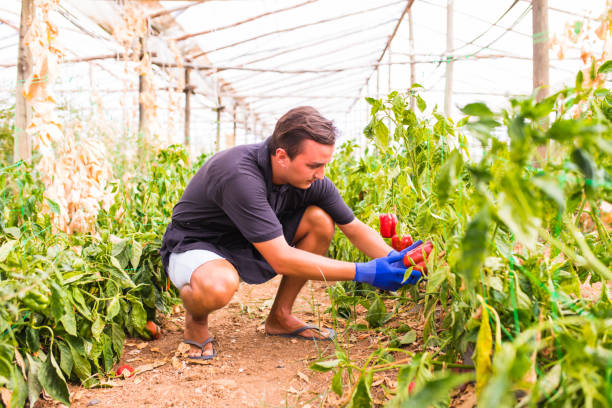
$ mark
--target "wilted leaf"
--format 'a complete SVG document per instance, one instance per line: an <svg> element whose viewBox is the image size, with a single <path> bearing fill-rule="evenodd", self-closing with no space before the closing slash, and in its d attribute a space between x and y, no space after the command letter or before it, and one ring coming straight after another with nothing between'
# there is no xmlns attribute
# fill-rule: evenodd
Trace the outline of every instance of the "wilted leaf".
<svg viewBox="0 0 612 408"><path fill-rule="evenodd" d="M481 392L486 385L491 375L492 370L491 365L491 361L493 338L489 320L488 312L483 301L482 306L481 322L478 334L475 353L476 355L476 392L479 396Z"/></svg>

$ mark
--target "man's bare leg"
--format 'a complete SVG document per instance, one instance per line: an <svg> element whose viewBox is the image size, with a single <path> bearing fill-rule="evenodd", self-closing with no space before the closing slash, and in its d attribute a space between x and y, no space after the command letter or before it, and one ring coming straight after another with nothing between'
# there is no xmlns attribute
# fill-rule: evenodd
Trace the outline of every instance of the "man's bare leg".
<svg viewBox="0 0 612 408"><path fill-rule="evenodd" d="M238 288L239 282L239 276L234 267L226 259L217 259L206 263L197 268L191 276L190 284L181 288L180 295L185 307L185 323L184 338L200 343L211 337L208 330L208 317L210 313L223 307L229 302ZM204 353L195 346L191 346L189 357L195 357L202 355L213 355L212 344L208 343L205 347Z"/></svg>
<svg viewBox="0 0 612 408"><path fill-rule="evenodd" d="M267 334L274 334L290 333L306 325L306 324L290 313L297 296L307 280L297 277L284 275L281 280L275 300L265 324ZM324 210L315 206L310 206L306 210L299 225L295 236L296 248L320 255L325 255L333 237L335 227L332 219ZM317 331L311 330L306 330L299 334L306 337L326 337Z"/></svg>

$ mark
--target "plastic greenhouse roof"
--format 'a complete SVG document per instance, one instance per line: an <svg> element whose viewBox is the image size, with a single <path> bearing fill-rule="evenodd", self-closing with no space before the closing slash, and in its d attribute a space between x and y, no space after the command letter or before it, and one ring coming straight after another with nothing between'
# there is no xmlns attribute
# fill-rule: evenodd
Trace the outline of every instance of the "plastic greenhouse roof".
<svg viewBox="0 0 612 408"><path fill-rule="evenodd" d="M410 0L210 0L201 2L174 1L148 2L152 8L174 9L186 5L192 6L170 13L171 19L157 24L159 32L151 37L150 47L156 62L172 64L175 57L168 51L167 40L204 31L209 32L178 42L185 61L201 67L193 82L199 91L194 106L201 110L194 118L194 126L211 130L216 119L211 111L220 101L223 106L222 127L231 122L235 103L245 121L247 108L258 118L257 133L264 137L272 129L276 120L290 108L301 105L312 105L335 121L346 137L357 137L366 123L369 109L364 96L383 96L391 90L406 90L410 85L410 52L407 9ZM503 106L509 95L532 93L532 31L531 1L454 0L454 67L452 117L460 117L459 107L469 102L483 101L494 107ZM417 82L425 88L419 92L430 108L437 106L441 112L444 102L446 43L446 0L413 0L412 11ZM61 15L56 16L60 29L60 37L68 58L92 56L123 51L110 34L100 27L117 20L118 4L112 1L66 0L61 2ZM96 61L95 81L86 63L64 65L58 89L118 90L102 96L104 105L114 106L126 74L113 59ZM16 30L5 23L19 24L20 1L4 0L0 9L0 54L0 97L9 98L16 71L17 39ZM549 37L562 35L567 25L588 16L596 19L605 9L606 0L549 0ZM553 90L564 84L571 84L582 65L579 48L569 48L562 61L550 52L550 83ZM75 91L67 96L73 106L89 106L92 102L87 94ZM169 80L160 69L159 87L167 86ZM389 37L397 31L389 47Z"/></svg>

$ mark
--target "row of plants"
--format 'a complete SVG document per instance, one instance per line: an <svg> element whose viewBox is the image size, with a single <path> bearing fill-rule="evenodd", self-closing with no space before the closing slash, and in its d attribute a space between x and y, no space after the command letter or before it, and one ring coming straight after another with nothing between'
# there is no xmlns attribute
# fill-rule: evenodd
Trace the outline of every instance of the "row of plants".
<svg viewBox="0 0 612 408"><path fill-rule="evenodd" d="M54 212L59 206L44 197L44 187L35 167L20 163L2 168L0 173L0 301L4 305L0 310L0 386L5 404L7 389L11 407L33 406L42 390L56 400L69 405L67 382L78 382L87 387L104 384L121 356L125 335L150 338L147 322L155 320L156 311L167 312L177 301L162 270L158 252L165 227L169 221L173 205L200 163L190 164L182 147L174 146L162 151L137 177L114 183L115 201L109 210L98 213L96 234L70 234L54 231L49 215L42 212L44 200Z"/></svg>
<svg viewBox="0 0 612 408"><path fill-rule="evenodd" d="M339 283L330 289L333 316L348 319L350 329L375 330L388 339L365 363L350 360L350 349L338 347L335 359L313 364L313 370L334 370L332 388L350 408L372 406L374 395L384 395L388 406L448 406L453 389L474 380L479 406L567 406L612 407L612 308L606 284L612 281L610 226L602 221L601 202L612 202L612 95L608 88L587 85L612 70L612 62L591 69L590 79L579 73L575 84L537 103L532 97L510 98L508 108L496 112L480 102L463 107L464 118L456 124L434 111L430 118L410 110L410 99L414 97L421 112L427 109L415 86L408 95L393 92L383 99L370 99L371 120L363 131L371 142L362 154L355 143L347 143L338 153L328 173L357 217L376 227L380 213L395 212L401 223L398 233L433 242L435 248L427 263L429 274L419 286L388 294L354 283ZM364 258L340 233L332 243L332 257L353 261ZM416 338L404 311L422 307L422 346L417 352L406 349ZM372 387L373 377L383 372L397 373L397 388ZM580 285L604 281L599 299L582 299ZM479 142L483 156L476 161L469 156L467 133ZM356 305L367 308L367 326L356 323Z"/></svg>

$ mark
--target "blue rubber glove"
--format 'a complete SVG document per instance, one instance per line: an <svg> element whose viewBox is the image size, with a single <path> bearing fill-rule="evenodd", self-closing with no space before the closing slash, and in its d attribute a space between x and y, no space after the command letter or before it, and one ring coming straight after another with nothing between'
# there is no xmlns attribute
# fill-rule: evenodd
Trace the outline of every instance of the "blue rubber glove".
<svg viewBox="0 0 612 408"><path fill-rule="evenodd" d="M401 260L403 255L398 253L398 255L379 258L373 260L365 263L356 263L356 272L354 280L360 282L367 283L378 288L386 290L394 291L407 284L416 284L419 280L422 274L414 269L406 281L403 281L406 269L402 264L401 268L393 265Z"/></svg>
<svg viewBox="0 0 612 408"><path fill-rule="evenodd" d="M393 250L386 256L389 257L394 257L400 255L401 255L402 258L397 262L393 263L394 268L395 267L405 267L403 263L403 258L406 253L414 249L423 244L423 240L418 240L411 245L400 252Z"/></svg>

